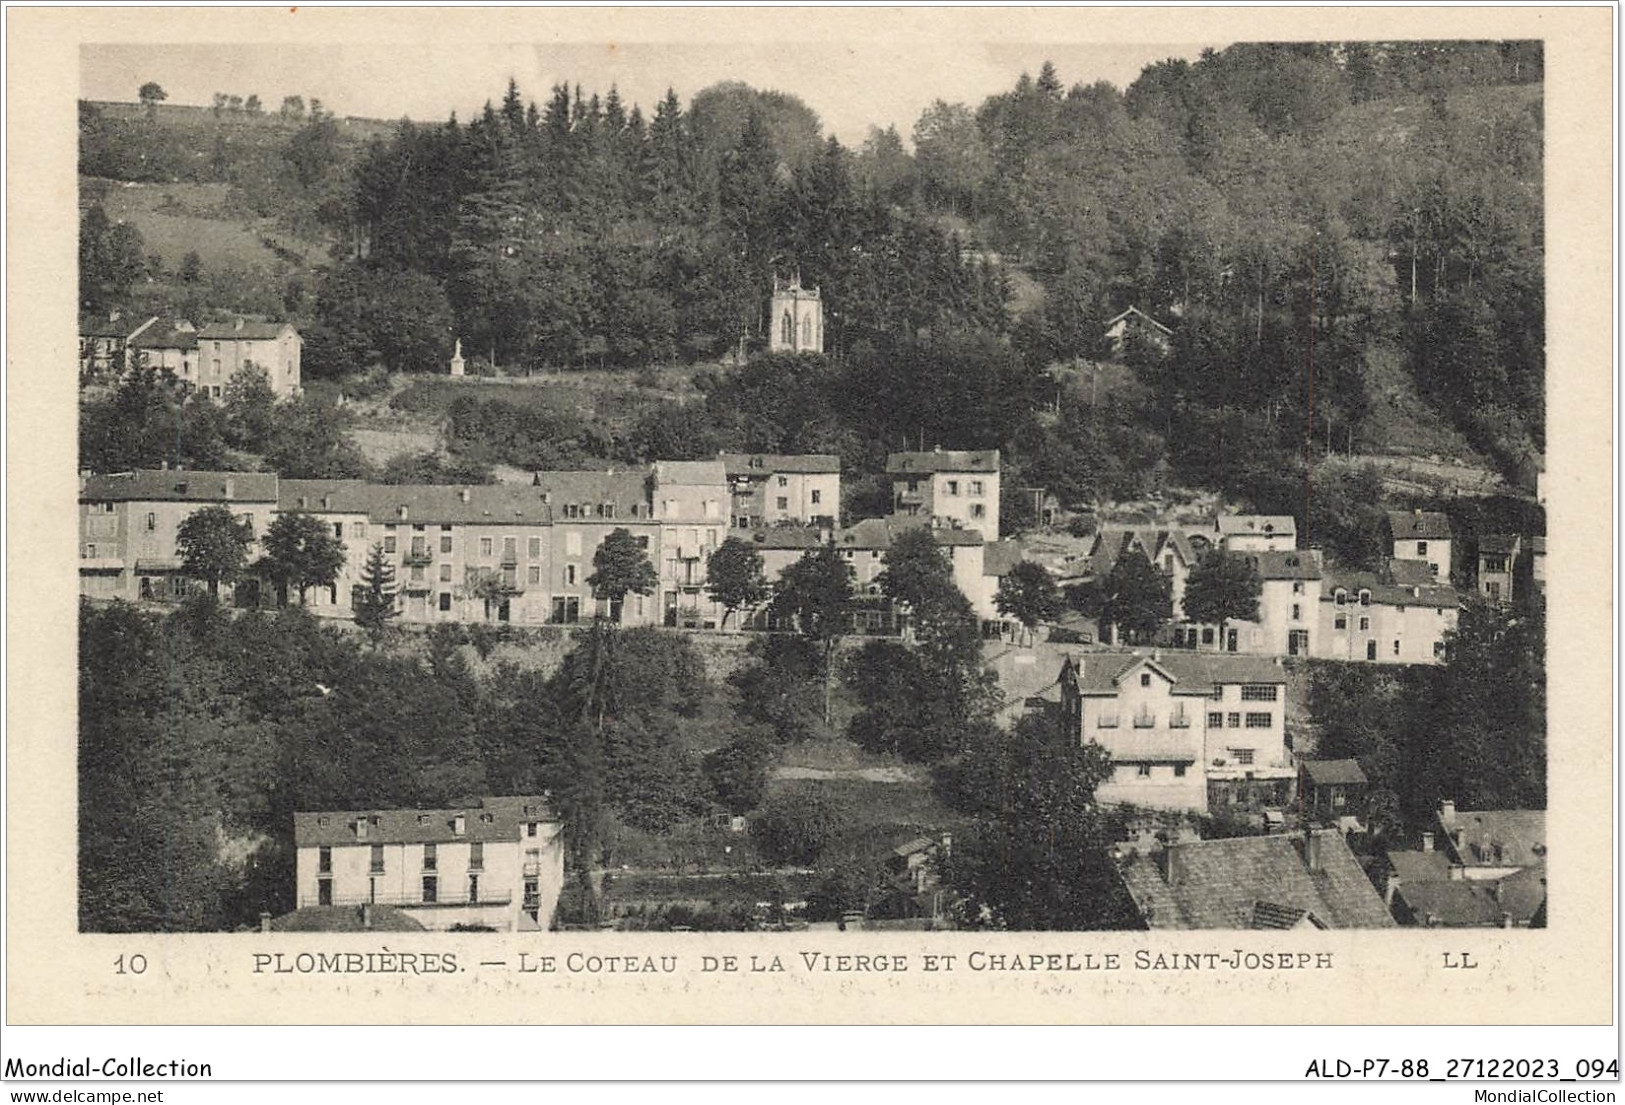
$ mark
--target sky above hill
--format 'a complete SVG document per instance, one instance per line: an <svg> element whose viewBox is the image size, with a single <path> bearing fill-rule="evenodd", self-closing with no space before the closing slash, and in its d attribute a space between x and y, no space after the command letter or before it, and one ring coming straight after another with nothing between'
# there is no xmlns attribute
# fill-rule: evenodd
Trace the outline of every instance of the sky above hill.
<svg viewBox="0 0 1625 1105"><path fill-rule="evenodd" d="M87 45L81 51L80 96L90 100L134 101L140 85L154 79L168 92L169 103L208 105L216 92L256 95L273 112L287 94L315 97L338 115L440 122L454 111L465 122L488 100L499 100L510 76L516 78L526 99L545 103L550 86L561 81L603 94L615 84L625 102L642 104L646 117L670 86L686 105L697 91L728 79L796 95L818 114L826 130L848 145L860 144L871 126L896 125L906 142L922 110L936 99L977 105L987 96L1011 88L1023 71L1036 75L1044 59L1053 60L1064 85L1105 80L1123 89L1151 62L1170 57L1195 58L1203 47L1226 44L1111 44L978 42L930 36L852 38L837 41L631 42L470 45L467 41L361 45L264 44Z"/></svg>

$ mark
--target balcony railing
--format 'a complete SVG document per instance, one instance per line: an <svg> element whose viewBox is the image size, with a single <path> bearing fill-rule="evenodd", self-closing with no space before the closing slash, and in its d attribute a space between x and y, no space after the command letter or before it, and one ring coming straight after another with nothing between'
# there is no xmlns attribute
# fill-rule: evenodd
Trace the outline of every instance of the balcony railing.
<svg viewBox="0 0 1625 1105"><path fill-rule="evenodd" d="M1169 720L1169 727L1178 729L1189 728L1192 723L1189 715L1172 715Z"/></svg>
<svg viewBox="0 0 1625 1105"><path fill-rule="evenodd" d="M434 563L434 555L426 551L413 551L406 554L403 559L403 565L410 567L425 567Z"/></svg>
<svg viewBox="0 0 1625 1105"><path fill-rule="evenodd" d="M1133 727L1139 729L1155 728L1156 723L1156 719L1154 715L1148 714L1136 714L1133 719Z"/></svg>
<svg viewBox="0 0 1625 1105"><path fill-rule="evenodd" d="M1102 715L1097 720L1097 728L1117 728L1119 724L1119 720L1117 716L1113 715Z"/></svg>

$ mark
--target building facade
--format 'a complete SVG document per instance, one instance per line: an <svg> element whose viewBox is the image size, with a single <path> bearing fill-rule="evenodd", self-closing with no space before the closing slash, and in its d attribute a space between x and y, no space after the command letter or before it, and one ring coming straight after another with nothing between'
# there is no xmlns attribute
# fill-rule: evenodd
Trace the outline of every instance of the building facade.
<svg viewBox="0 0 1625 1105"><path fill-rule="evenodd" d="M105 317L81 318L79 325L80 382L116 380L132 367L131 344L144 331L158 322L156 316L140 319L123 317L119 311L112 311Z"/></svg>
<svg viewBox="0 0 1625 1105"><path fill-rule="evenodd" d="M1393 559L1425 561L1438 579L1448 581L1452 570L1452 549L1453 535L1449 517L1444 513L1415 510L1411 512L1389 511L1388 518L1392 554Z"/></svg>
<svg viewBox="0 0 1625 1105"><path fill-rule="evenodd" d="M795 523L833 530L838 523L840 514L840 461L838 456L720 453L719 458L723 464L730 491L730 528L743 530Z"/></svg>
<svg viewBox="0 0 1625 1105"><path fill-rule="evenodd" d="M206 325L197 331L197 387L207 387L210 395L217 397L223 393L214 390L229 381L235 373L244 368L256 368L264 371L272 390L279 400L298 395L302 389L301 364L302 340L296 329L287 322L254 322L239 318L231 323Z"/></svg>
<svg viewBox="0 0 1625 1105"><path fill-rule="evenodd" d="M1323 582L1319 599L1318 629L1313 654L1316 658L1384 663L1438 663L1444 658L1444 636L1457 625L1459 598L1453 587L1439 582L1428 563L1389 560L1379 572L1331 572Z"/></svg>
<svg viewBox="0 0 1625 1105"><path fill-rule="evenodd" d="M489 797L476 804L435 810L367 809L293 814L296 855L296 901L299 909L368 905L393 906L434 932L467 925L510 932L548 930L564 883L563 829L545 796Z"/></svg>
<svg viewBox="0 0 1625 1105"><path fill-rule="evenodd" d="M775 277L770 307L769 352L824 353L824 329L823 308L819 288L803 289L798 276L783 284Z"/></svg>
<svg viewBox="0 0 1625 1105"><path fill-rule="evenodd" d="M1101 801L1157 808L1200 811L1244 801L1253 804L1282 800L1295 775L1285 744L1285 671L1278 663L1257 658L1173 652L1099 652L1068 657L1059 676L1063 727L1070 740L1099 743L1111 756L1115 773L1096 791Z"/></svg>
<svg viewBox="0 0 1625 1105"><path fill-rule="evenodd" d="M998 449L980 451L938 450L889 454L886 471L892 486L893 515L931 520L980 532L988 542L999 539L1000 458Z"/></svg>

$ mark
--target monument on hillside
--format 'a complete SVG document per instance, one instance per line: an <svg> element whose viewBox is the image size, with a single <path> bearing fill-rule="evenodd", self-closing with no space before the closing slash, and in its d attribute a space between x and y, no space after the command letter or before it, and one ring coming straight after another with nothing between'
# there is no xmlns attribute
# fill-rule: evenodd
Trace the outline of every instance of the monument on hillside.
<svg viewBox="0 0 1625 1105"><path fill-rule="evenodd" d="M824 349L823 314L820 290L802 288L798 275L785 285L775 277L770 313L769 352L805 352L822 353Z"/></svg>
<svg viewBox="0 0 1625 1105"><path fill-rule="evenodd" d="M455 343L454 352L450 361L450 375L454 377L460 377L465 375L465 360L461 353L460 337Z"/></svg>

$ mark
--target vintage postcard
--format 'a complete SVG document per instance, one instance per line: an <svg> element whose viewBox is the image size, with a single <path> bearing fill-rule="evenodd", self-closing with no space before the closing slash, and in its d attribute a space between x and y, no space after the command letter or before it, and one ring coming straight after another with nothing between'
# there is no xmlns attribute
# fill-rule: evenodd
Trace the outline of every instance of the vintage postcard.
<svg viewBox="0 0 1625 1105"><path fill-rule="evenodd" d="M15 1024L1607 1024L1614 996L1610 251L1611 9L1311 9L444 9L15 9L8 13L7 1019Z"/></svg>

